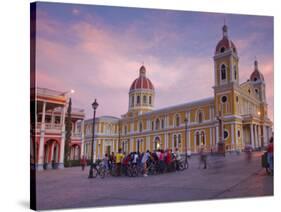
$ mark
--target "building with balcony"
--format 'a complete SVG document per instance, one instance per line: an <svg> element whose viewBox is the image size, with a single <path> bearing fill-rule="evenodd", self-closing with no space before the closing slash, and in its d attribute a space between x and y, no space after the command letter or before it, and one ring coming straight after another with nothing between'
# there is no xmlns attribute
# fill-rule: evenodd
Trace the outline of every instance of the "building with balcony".
<svg viewBox="0 0 281 212"><path fill-rule="evenodd" d="M65 134L65 126L66 112L69 100L68 92L64 92L56 91L44 88L31 88L31 114L34 115L31 119L31 163L37 170L56 168L63 168L64 166ZM78 122L84 119L85 115L83 110L74 108L71 110L72 132L70 146L70 159L80 159L82 138L78 131Z"/></svg>

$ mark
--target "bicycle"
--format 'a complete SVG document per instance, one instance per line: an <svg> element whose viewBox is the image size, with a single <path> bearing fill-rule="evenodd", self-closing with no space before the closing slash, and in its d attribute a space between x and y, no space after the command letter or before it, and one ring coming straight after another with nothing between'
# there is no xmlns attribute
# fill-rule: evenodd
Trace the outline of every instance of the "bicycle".
<svg viewBox="0 0 281 212"><path fill-rule="evenodd" d="M182 171L189 168L189 166L188 159L182 159L178 161L179 170Z"/></svg>
<svg viewBox="0 0 281 212"><path fill-rule="evenodd" d="M104 167L99 163L94 163L93 166L93 176L95 179L98 175L103 179L105 177L105 173L106 171Z"/></svg>
<svg viewBox="0 0 281 212"><path fill-rule="evenodd" d="M131 163L128 165L127 174L128 172L128 176L133 177L139 176L138 175L138 169L137 164Z"/></svg>

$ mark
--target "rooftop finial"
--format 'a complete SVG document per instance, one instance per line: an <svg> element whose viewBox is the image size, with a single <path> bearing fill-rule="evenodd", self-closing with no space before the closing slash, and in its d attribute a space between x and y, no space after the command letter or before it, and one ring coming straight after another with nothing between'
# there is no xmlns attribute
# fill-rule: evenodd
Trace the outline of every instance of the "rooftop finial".
<svg viewBox="0 0 281 212"><path fill-rule="evenodd" d="M224 24L222 29L223 31L223 37L227 37L228 35L227 36L228 26L227 28L225 17L224 20Z"/></svg>
<svg viewBox="0 0 281 212"><path fill-rule="evenodd" d="M254 64L255 70L258 70L258 62L256 58L256 55L255 58Z"/></svg>
<svg viewBox="0 0 281 212"><path fill-rule="evenodd" d="M146 69L144 65L143 66L143 62L142 61L142 66L141 66L139 71L140 75L140 76L144 76L145 78L146 70Z"/></svg>

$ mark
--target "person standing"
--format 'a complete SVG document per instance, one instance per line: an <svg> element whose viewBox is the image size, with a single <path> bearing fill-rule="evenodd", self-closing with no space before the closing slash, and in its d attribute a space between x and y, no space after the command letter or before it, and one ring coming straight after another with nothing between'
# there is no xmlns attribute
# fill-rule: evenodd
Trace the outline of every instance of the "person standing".
<svg viewBox="0 0 281 212"><path fill-rule="evenodd" d="M178 148L176 148L175 155L176 169L178 172L180 170L179 166L181 158L180 152L179 152Z"/></svg>
<svg viewBox="0 0 281 212"><path fill-rule="evenodd" d="M117 176L120 176L121 174L121 164L124 157L124 156L121 151L121 149L119 149L117 154L116 155L116 172Z"/></svg>
<svg viewBox="0 0 281 212"><path fill-rule="evenodd" d="M271 175L273 175L273 157L274 159L273 154L274 150L273 141L273 137L271 137L267 148L267 161L269 165L269 170Z"/></svg>
<svg viewBox="0 0 281 212"><path fill-rule="evenodd" d="M85 169L86 164L87 166L87 161L85 156L83 155L80 162L82 170L83 172Z"/></svg>
<svg viewBox="0 0 281 212"><path fill-rule="evenodd" d="M203 144L200 149L200 160L199 169L202 163L204 164L204 165L203 169L207 169L207 150L205 146Z"/></svg>

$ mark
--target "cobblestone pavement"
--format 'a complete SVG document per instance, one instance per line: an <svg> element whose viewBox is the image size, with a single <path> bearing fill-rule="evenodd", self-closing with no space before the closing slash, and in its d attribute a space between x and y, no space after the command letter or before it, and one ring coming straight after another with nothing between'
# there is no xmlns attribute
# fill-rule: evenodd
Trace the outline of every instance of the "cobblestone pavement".
<svg viewBox="0 0 281 212"><path fill-rule="evenodd" d="M193 156L190 160L190 168L184 171L178 172L168 173L160 175L144 177L107 177L104 179L99 178L93 179L88 179L88 168L84 172L79 168L68 168L61 170L50 170L37 172L37 207L39 210L48 209L73 208L82 207L92 207L135 204L156 203L178 201L205 200L225 198L248 197L273 195L273 177L266 175L265 170L261 168L261 164L260 159L261 153L254 153L250 162L243 153L239 155L232 153L225 157L219 156L208 156L208 169L198 169L198 156Z"/></svg>

